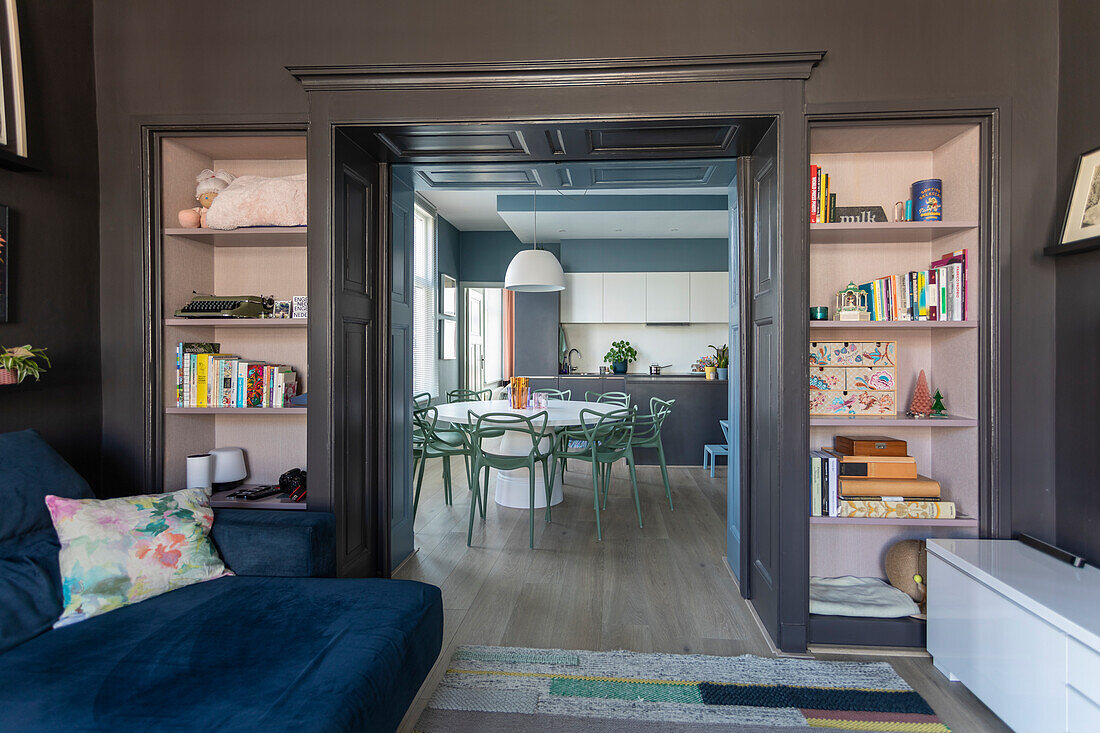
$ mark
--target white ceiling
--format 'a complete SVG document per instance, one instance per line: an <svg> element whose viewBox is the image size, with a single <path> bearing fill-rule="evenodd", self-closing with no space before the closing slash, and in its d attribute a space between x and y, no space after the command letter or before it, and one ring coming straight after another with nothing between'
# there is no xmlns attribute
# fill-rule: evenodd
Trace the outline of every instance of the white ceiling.
<svg viewBox="0 0 1100 733"><path fill-rule="evenodd" d="M538 241L553 242L563 239L610 238L723 238L728 236L728 215L725 211L577 212L553 212L539 211L538 216ZM433 205L439 214L461 231L514 231L521 241L533 242L533 212L497 212L497 195L518 193L515 189L444 190L430 189L418 191L419 195ZM570 197L587 196L664 194L673 195L726 194L726 187L708 188L697 187L608 190L562 193Z"/></svg>

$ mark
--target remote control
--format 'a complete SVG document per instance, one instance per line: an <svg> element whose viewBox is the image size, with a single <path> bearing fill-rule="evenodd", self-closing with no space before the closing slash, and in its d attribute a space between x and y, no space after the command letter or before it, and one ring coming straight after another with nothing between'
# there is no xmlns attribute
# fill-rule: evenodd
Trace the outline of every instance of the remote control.
<svg viewBox="0 0 1100 733"><path fill-rule="evenodd" d="M249 492L244 498L247 500L256 500L266 498L283 492L279 486L261 486Z"/></svg>

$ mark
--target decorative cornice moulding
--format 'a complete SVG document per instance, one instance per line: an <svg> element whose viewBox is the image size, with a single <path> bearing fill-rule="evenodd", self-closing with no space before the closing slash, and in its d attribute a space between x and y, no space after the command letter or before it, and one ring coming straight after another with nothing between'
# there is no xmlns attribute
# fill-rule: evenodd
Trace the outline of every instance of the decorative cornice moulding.
<svg viewBox="0 0 1100 733"><path fill-rule="evenodd" d="M780 80L805 80L825 55L824 51L667 57L449 63L312 66L291 66L286 69L301 82L306 91L402 90L503 88L533 86L566 86Z"/></svg>

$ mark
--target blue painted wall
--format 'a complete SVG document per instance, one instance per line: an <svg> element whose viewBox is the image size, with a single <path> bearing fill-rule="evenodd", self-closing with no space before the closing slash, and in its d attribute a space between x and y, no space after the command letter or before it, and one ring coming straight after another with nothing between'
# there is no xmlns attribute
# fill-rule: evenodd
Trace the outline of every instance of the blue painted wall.
<svg viewBox="0 0 1100 733"><path fill-rule="evenodd" d="M437 268L439 273L450 275L460 282L462 279L460 256L460 233L449 221L438 215L437 220ZM452 360L438 360L440 397L461 386L461 358ZM461 307L457 316L460 347L461 351ZM444 318L438 314L439 309L437 304L437 321ZM441 333L437 324L437 334Z"/></svg>
<svg viewBox="0 0 1100 733"><path fill-rule="evenodd" d="M463 231L459 233L460 265L463 282L496 282L503 283L508 264L517 252L532 245L523 243L510 231ZM543 247L560 257L560 250L557 244L550 244Z"/></svg>
<svg viewBox="0 0 1100 733"><path fill-rule="evenodd" d="M728 271L728 240L724 238L709 239L628 239L562 240L560 247L560 260L565 272L673 272L696 271Z"/></svg>

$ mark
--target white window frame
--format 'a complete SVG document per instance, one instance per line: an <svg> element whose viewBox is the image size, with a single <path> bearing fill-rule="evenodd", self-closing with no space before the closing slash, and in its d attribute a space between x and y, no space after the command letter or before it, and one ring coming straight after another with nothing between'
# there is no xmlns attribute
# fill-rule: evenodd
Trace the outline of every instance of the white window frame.
<svg viewBox="0 0 1100 733"><path fill-rule="evenodd" d="M437 308L438 266L437 213L419 200L414 205L413 261L413 394L428 392L439 397L438 326ZM421 262L418 252L416 230L418 221L424 221L428 251L426 263Z"/></svg>

